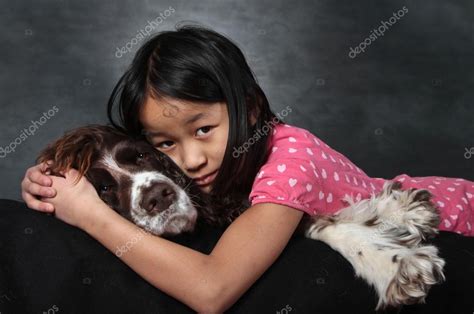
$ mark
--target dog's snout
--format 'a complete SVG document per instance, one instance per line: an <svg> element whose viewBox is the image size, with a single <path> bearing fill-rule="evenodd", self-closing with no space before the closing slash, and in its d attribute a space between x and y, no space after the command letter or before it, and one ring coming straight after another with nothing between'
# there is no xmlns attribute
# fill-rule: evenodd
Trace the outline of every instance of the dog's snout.
<svg viewBox="0 0 474 314"><path fill-rule="evenodd" d="M173 188L169 184L163 183L155 183L150 189L144 196L141 204L144 209L148 212L156 211L161 212L165 210L174 202L176 198L176 194Z"/></svg>

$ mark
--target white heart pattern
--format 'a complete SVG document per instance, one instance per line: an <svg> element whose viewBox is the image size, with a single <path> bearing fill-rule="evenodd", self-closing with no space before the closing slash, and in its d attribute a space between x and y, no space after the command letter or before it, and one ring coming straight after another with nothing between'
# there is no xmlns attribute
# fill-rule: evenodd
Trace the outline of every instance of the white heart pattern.
<svg viewBox="0 0 474 314"><path fill-rule="evenodd" d="M445 205L443 202L439 201L437 201L437 203L440 207L444 207Z"/></svg>
<svg viewBox="0 0 474 314"><path fill-rule="evenodd" d="M310 148L306 148L306 150L309 155L313 155L313 153L311 149Z"/></svg>
<svg viewBox="0 0 474 314"><path fill-rule="evenodd" d="M328 202L326 203L331 203L333 200L332 192L331 194L330 192L326 200Z"/></svg>
<svg viewBox="0 0 474 314"><path fill-rule="evenodd" d="M446 219L444 221L446 229L447 228L451 227L451 223Z"/></svg>
<svg viewBox="0 0 474 314"><path fill-rule="evenodd" d="M459 215L450 215L450 216L453 220L457 220L458 216Z"/></svg>
<svg viewBox="0 0 474 314"><path fill-rule="evenodd" d="M307 184L306 187L306 189L309 193L312 189L312 185L311 184Z"/></svg>
<svg viewBox="0 0 474 314"><path fill-rule="evenodd" d="M455 188L450 187L448 188L446 189L451 192L455 191Z"/></svg>
<svg viewBox="0 0 474 314"><path fill-rule="evenodd" d="M321 201L324 197L324 194L321 190L319 193L319 198Z"/></svg>
<svg viewBox="0 0 474 314"><path fill-rule="evenodd" d="M327 177L327 175L325 169L323 168L321 172L323 178L326 179Z"/></svg>
<svg viewBox="0 0 474 314"><path fill-rule="evenodd" d="M286 165L284 164L279 165L277 166L277 170L281 173L283 173L286 169Z"/></svg>
<svg viewBox="0 0 474 314"><path fill-rule="evenodd" d="M293 187L296 185L297 181L297 179L291 178L289 180L289 184L292 188Z"/></svg>
<svg viewBox="0 0 474 314"><path fill-rule="evenodd" d="M462 206L463 205L457 204L456 207L459 208L462 212L464 210Z"/></svg>
<svg viewBox="0 0 474 314"><path fill-rule="evenodd" d="M261 171L258 175L258 176L256 177L261 178L264 173L264 171Z"/></svg>
<svg viewBox="0 0 474 314"><path fill-rule="evenodd" d="M270 180L272 181L267 181L267 185L272 186L270 185L274 184L275 180Z"/></svg>
<svg viewBox="0 0 474 314"><path fill-rule="evenodd" d="M279 147L272 147L272 152L275 152L278 148Z"/></svg>
<svg viewBox="0 0 474 314"><path fill-rule="evenodd" d="M294 142L292 143L296 142L296 139L294 137L289 137L289 142Z"/></svg>
<svg viewBox="0 0 474 314"><path fill-rule="evenodd" d="M327 159L327 157L323 151L322 154L322 158Z"/></svg>
<svg viewBox="0 0 474 314"><path fill-rule="evenodd" d="M304 172L306 172L306 168L301 165L300 164L300 169Z"/></svg>
<svg viewBox="0 0 474 314"><path fill-rule="evenodd" d="M293 148L289 148L288 151L290 153L295 153L297 150Z"/></svg>
<svg viewBox="0 0 474 314"><path fill-rule="evenodd" d="M334 179L335 181L339 181L339 176L337 172L334 172Z"/></svg>
<svg viewBox="0 0 474 314"><path fill-rule="evenodd" d="M468 192L466 192L466 195L470 200L473 196L474 195Z"/></svg>

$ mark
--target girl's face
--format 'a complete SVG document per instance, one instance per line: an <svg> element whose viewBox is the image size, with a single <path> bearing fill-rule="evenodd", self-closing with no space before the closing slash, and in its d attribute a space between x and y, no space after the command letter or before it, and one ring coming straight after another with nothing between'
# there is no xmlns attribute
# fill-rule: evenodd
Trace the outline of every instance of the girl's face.
<svg viewBox="0 0 474 314"><path fill-rule="evenodd" d="M149 142L157 149L170 157L182 170L185 174L194 179L204 193L209 193L214 179L222 163L227 143L229 125L227 108L225 103L204 104L165 97L157 99L148 96L141 109L139 117Z"/></svg>

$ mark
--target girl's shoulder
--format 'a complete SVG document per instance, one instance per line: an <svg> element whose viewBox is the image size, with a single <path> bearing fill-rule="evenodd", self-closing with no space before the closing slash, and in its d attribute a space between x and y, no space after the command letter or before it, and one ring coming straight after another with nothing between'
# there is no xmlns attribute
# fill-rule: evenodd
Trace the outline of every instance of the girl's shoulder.
<svg viewBox="0 0 474 314"><path fill-rule="evenodd" d="M271 155L277 156L281 159L282 154L288 157L296 157L311 156L318 151L330 148L327 144L315 135L306 129L285 123L275 124L269 143L269 149L271 149ZM279 154L276 154L277 150Z"/></svg>

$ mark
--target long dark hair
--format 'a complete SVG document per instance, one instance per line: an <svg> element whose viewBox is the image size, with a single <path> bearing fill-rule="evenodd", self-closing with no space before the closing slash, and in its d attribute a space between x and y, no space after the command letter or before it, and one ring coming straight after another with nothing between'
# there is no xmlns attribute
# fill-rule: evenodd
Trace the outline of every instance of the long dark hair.
<svg viewBox="0 0 474 314"><path fill-rule="evenodd" d="M164 31L155 35L142 45L136 54L130 66L114 88L108 103L108 117L112 125L134 136L143 135L143 128L139 120L139 112L148 94L156 97L165 96L183 100L213 103L218 102L226 102L229 116L229 133L225 154L219 173L214 182L211 194L218 196L233 196L248 197L255 176L268 157L267 145L268 139L272 132L272 123L282 123L271 110L267 98L257 82L240 49L230 40L218 33L202 26L186 25L176 27L176 31ZM234 148L238 148L265 125L268 132L258 132L261 136L244 152L235 157ZM256 114L256 123L252 126L249 120L251 113ZM118 109L118 123L114 119L114 108Z"/></svg>

